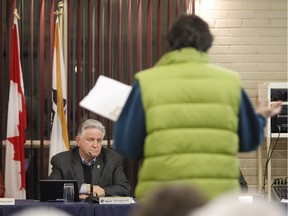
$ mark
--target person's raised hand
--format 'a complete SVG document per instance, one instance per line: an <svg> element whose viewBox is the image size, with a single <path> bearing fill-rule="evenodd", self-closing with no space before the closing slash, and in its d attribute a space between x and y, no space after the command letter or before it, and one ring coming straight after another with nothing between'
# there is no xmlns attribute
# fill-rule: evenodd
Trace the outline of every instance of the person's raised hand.
<svg viewBox="0 0 288 216"><path fill-rule="evenodd" d="M256 113L260 114L261 115L266 118L272 117L280 113L282 108L282 101L279 101L271 102L271 104L269 104L268 100L257 100L256 107Z"/></svg>

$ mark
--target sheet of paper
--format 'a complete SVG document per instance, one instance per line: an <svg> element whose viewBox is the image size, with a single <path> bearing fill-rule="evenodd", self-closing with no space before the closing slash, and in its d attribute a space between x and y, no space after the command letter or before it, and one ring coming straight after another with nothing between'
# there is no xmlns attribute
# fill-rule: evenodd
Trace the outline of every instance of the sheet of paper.
<svg viewBox="0 0 288 216"><path fill-rule="evenodd" d="M134 199L131 197L125 197L114 196L110 197L99 197L99 204L128 204L135 203Z"/></svg>
<svg viewBox="0 0 288 216"><path fill-rule="evenodd" d="M80 103L79 103L81 107L100 115L113 121L117 121L118 118L122 110L131 91L132 87L130 86L115 80L102 75L100 75L95 85L90 91L87 96L86 95Z"/></svg>
<svg viewBox="0 0 288 216"><path fill-rule="evenodd" d="M15 205L15 198L0 198L0 205Z"/></svg>

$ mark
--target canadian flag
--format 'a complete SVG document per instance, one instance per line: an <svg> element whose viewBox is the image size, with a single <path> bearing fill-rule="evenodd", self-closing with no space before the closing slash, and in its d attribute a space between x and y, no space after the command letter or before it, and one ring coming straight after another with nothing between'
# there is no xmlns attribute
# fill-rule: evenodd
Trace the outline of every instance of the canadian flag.
<svg viewBox="0 0 288 216"><path fill-rule="evenodd" d="M14 16L14 20L12 32L12 38L10 66L10 79L9 100L8 104L7 127L6 152L5 171L5 197L8 197L18 199L26 199L26 189L25 168L24 145L26 141L26 136L25 131L27 126L26 117L26 107L24 93L24 88L21 65L20 60L20 55L18 25L17 18Z"/></svg>

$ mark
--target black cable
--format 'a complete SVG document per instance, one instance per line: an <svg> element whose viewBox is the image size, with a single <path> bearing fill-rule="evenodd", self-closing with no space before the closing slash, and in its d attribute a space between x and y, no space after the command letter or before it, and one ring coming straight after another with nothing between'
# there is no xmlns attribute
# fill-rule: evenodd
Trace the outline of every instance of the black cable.
<svg viewBox="0 0 288 216"><path fill-rule="evenodd" d="M268 176L268 164L271 159L272 156L277 144L278 140L280 136L280 132L279 134L276 141L274 146L272 150L271 151L271 146L272 148L273 144L270 140L271 145L270 145L268 150L267 157L266 161L264 174L263 179L263 184L262 188L260 192L261 194L264 193L265 193L266 179L268 178L267 174Z"/></svg>
<svg viewBox="0 0 288 216"><path fill-rule="evenodd" d="M272 144L270 144L269 148L267 153L267 157L265 165L264 173L263 178L263 183L262 187L260 191L260 194L265 194L266 178L267 177L268 165L269 159L268 161L270 150L271 152L271 148ZM272 139L270 135L270 143L272 142Z"/></svg>
<svg viewBox="0 0 288 216"><path fill-rule="evenodd" d="M263 178L263 183L262 187L260 191L260 195L263 194L265 194L266 179L268 178L267 174L268 170L268 166L269 162L271 159L278 142L278 141L280 137L281 132L281 128L278 124L278 128L279 130L278 135L273 148L272 147L273 146L272 139L272 133L270 133L270 145L267 153L267 157L265 165L264 173ZM272 150L270 149L272 148Z"/></svg>

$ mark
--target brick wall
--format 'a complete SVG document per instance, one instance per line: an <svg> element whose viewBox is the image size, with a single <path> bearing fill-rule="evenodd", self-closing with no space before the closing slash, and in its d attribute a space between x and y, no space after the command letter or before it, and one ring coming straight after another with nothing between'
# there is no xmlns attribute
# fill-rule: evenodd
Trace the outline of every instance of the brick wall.
<svg viewBox="0 0 288 216"><path fill-rule="evenodd" d="M199 15L208 22L215 37L214 45L209 52L211 60L216 64L238 71L242 80L242 84L254 105L258 94L258 85L264 82L287 82L287 0L201 0L199 8ZM258 152L254 151L249 153L240 153L239 157L241 169L248 183L251 192L258 191ZM282 138L278 142L272 158L272 179L280 177L285 177L288 175L287 166L287 139ZM262 169L264 175L264 168L266 161L266 140L262 144L263 165ZM272 139L272 144L275 144L276 139Z"/></svg>

